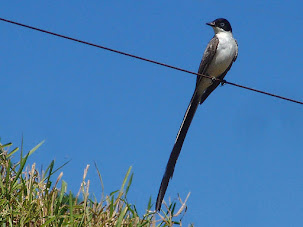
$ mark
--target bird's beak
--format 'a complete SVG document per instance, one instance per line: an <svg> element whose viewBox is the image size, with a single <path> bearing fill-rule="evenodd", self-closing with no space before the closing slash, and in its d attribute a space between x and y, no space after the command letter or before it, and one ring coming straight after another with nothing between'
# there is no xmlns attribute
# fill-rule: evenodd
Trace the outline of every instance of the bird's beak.
<svg viewBox="0 0 303 227"><path fill-rule="evenodd" d="M208 25L212 27L216 26L215 25L215 23L214 22L210 22L205 24Z"/></svg>

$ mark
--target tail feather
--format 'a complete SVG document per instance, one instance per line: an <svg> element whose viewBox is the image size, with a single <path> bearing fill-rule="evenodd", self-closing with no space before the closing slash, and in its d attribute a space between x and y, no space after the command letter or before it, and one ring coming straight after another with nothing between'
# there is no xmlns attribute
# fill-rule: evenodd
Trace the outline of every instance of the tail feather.
<svg viewBox="0 0 303 227"><path fill-rule="evenodd" d="M168 186L169 180L172 178L176 162L179 156L184 141L187 133L198 106L200 102L200 100L199 96L196 91L195 91L190 102L185 114L183 120L176 138L176 140L168 161L166 168L160 187L156 203L156 210L158 211L160 210L163 199Z"/></svg>

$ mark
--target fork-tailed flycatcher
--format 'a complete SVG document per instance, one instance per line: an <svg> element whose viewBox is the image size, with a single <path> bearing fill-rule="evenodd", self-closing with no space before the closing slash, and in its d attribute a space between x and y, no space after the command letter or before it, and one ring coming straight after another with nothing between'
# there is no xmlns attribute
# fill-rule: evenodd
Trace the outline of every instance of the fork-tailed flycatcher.
<svg viewBox="0 0 303 227"><path fill-rule="evenodd" d="M170 155L157 197L155 210L160 211L161 205L170 179L172 178L176 162L180 153L186 135L195 113L199 104L202 104L211 93L211 92L215 90L230 69L238 54L238 46L236 40L233 38L231 25L226 19L220 18L206 24L212 27L215 33L214 37L209 42L203 55L199 68L198 73L204 75L211 77L212 79L200 76L197 77L195 90L185 114L176 138L174 146Z"/></svg>

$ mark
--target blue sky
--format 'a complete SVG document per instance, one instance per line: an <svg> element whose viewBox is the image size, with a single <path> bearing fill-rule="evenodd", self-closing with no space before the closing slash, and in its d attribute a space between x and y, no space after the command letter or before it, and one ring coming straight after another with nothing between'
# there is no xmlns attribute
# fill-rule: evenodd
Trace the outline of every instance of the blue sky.
<svg viewBox="0 0 303 227"><path fill-rule="evenodd" d="M5 23L0 21L1 34L0 38L1 80L0 98L2 110L0 116L0 135L2 143L12 142L18 147L23 133L25 149L30 149L42 140L47 142L32 156L31 161L46 167L54 158L57 166L71 159L70 163L64 167L64 179L68 184L68 189L77 192L81 182L84 168L87 164L91 165L88 177L91 181L91 192L100 198L101 188L93 162L97 163L103 177L106 194L118 189L129 166L133 166L134 177L129 199L137 205L139 211L143 213L150 195L155 201L164 170L178 130L195 85L195 76L176 71ZM113 48L190 70L197 71L205 46L213 35L213 30L204 23L223 16L230 21L239 46L239 57L225 79L230 81L303 101L302 74L303 28L302 1L183 1L170 1L72 1L21 1L16 4L11 0L0 4L0 17L27 24ZM303 164L302 139L303 129L302 106L226 85L218 88L198 110L189 131L165 198L176 198L178 193L183 199L191 191L184 224L193 223L197 226L302 226L303 194Z"/></svg>

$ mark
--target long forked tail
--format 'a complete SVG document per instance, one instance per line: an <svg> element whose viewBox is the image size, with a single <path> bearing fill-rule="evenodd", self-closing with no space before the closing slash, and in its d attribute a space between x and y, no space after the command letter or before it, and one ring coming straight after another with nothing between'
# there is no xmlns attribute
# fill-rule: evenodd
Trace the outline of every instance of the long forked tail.
<svg viewBox="0 0 303 227"><path fill-rule="evenodd" d="M172 178L176 162L178 158L181 151L182 146L191 123L196 111L200 101L199 100L199 96L196 91L195 91L190 102L185 114L183 120L176 138L176 140L168 161L165 172L163 176L158 195L156 203L156 207L155 207L157 211L160 211L161 205L166 191L168 186L169 180Z"/></svg>

